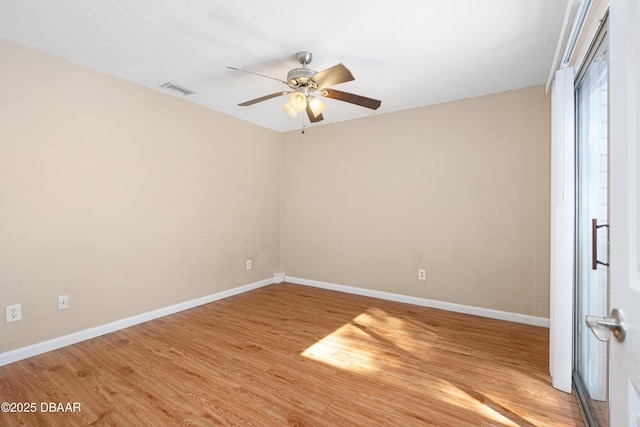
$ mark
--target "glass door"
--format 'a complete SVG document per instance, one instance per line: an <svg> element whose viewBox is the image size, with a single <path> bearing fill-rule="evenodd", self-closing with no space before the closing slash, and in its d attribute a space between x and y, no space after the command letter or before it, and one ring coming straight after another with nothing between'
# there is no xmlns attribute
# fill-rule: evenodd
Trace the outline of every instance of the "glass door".
<svg viewBox="0 0 640 427"><path fill-rule="evenodd" d="M608 260L608 202L609 198L608 145L608 40L605 25L593 44L584 69L579 72L576 81L577 165L576 262L574 346L574 386L584 414L589 426L608 426L607 402L608 396L608 353L607 342L600 341L585 324L585 315L606 317L609 313Z"/></svg>

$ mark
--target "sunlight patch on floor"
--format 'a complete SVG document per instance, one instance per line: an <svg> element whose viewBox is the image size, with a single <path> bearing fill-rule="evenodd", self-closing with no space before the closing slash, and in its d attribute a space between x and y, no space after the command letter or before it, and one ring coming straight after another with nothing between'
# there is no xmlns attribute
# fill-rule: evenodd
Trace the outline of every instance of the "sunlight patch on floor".
<svg viewBox="0 0 640 427"><path fill-rule="evenodd" d="M340 368L352 371L369 371L381 368L375 361L375 353L364 347L364 349L362 343L370 338L368 334L350 323L342 326L332 333L303 351L301 355L308 358Z"/></svg>
<svg viewBox="0 0 640 427"><path fill-rule="evenodd" d="M377 370L386 364L396 364L403 357L413 357L412 352L420 350L424 356L424 350L429 347L424 339L424 335L435 337L435 332L431 331L428 327L413 325L382 310L374 307L360 314L302 352L302 356L340 368L355 371L368 371ZM423 339L417 341L414 335L419 332Z"/></svg>
<svg viewBox="0 0 640 427"><path fill-rule="evenodd" d="M503 426L514 427L519 427L519 425L497 411L488 406L483 402L477 399L458 387L445 380L440 380L440 389L444 393L438 397L442 401L453 406L457 406L467 410L471 408L479 415Z"/></svg>
<svg viewBox="0 0 640 427"><path fill-rule="evenodd" d="M303 357L353 372L370 373L382 370L385 366L426 362L428 358L428 350L432 347L428 340L438 341L438 336L432 326L425 324L415 324L393 316L378 308L370 308L335 330L300 353ZM424 385L412 384L419 387L432 398L449 405L467 410L471 408L481 417L497 425L510 427L519 426L512 419L526 420L505 407L489 399L487 404L485 396L473 397L474 391L470 394L446 380L440 379Z"/></svg>
<svg viewBox="0 0 640 427"><path fill-rule="evenodd" d="M522 404L516 404L500 395L486 397L485 406L494 408L496 412L512 414L516 417L521 418L523 423L528 423L532 425L544 425L549 421L543 418L534 416L526 411L522 411ZM503 368L504 376L510 378L508 381L515 385L513 388L514 393L520 395L525 399L528 394L531 390L541 390L537 383L544 382L543 377L537 377L518 369L509 369ZM565 407L561 400L553 396L559 392L550 388L548 392L538 391L533 395L529 395L532 400L545 402L545 406L552 412L562 413Z"/></svg>

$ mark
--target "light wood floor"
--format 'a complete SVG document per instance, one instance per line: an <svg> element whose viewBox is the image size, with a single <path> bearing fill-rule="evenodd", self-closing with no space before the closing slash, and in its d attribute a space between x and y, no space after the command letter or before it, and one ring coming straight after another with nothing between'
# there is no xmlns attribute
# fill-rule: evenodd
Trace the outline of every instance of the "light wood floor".
<svg viewBox="0 0 640 427"><path fill-rule="evenodd" d="M34 402L38 410L34 413L0 413L0 425L57 426L90 425L139 426L196 425L319 426L583 426L574 397L551 388L548 372L548 329L528 326L284 283L266 287L18 362L0 368L0 402ZM41 412L41 402L80 403L81 412Z"/></svg>

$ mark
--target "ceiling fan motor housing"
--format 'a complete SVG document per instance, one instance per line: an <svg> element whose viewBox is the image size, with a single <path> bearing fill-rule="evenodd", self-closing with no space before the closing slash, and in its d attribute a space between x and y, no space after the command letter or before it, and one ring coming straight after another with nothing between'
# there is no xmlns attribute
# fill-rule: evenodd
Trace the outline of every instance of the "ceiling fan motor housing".
<svg viewBox="0 0 640 427"><path fill-rule="evenodd" d="M296 89L302 87L309 87L316 88L317 86L313 80L311 80L311 77L316 74L316 71L308 68L296 68L289 71L287 75L287 79L288 85L292 88Z"/></svg>
<svg viewBox="0 0 640 427"><path fill-rule="evenodd" d="M298 61L302 66L302 68L297 68L290 71L287 76L287 81L289 86L294 89L308 87L312 89L318 88L316 83L310 78L317 73L315 70L307 69L307 65L311 63L313 56L309 51L300 51L295 54Z"/></svg>

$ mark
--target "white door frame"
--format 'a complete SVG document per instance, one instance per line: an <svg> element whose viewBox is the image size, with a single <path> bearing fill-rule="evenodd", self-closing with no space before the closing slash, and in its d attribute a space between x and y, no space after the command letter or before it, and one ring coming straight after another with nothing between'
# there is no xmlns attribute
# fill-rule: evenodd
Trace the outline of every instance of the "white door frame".
<svg viewBox="0 0 640 427"><path fill-rule="evenodd" d="M610 25L609 75L610 151L610 307L620 309L624 313L627 335L624 343L619 343L611 338L609 348L609 410L610 426L640 427L640 315L640 212L640 187L638 171L640 159L638 123L640 116L640 9L637 0L611 0L609 13Z"/></svg>

